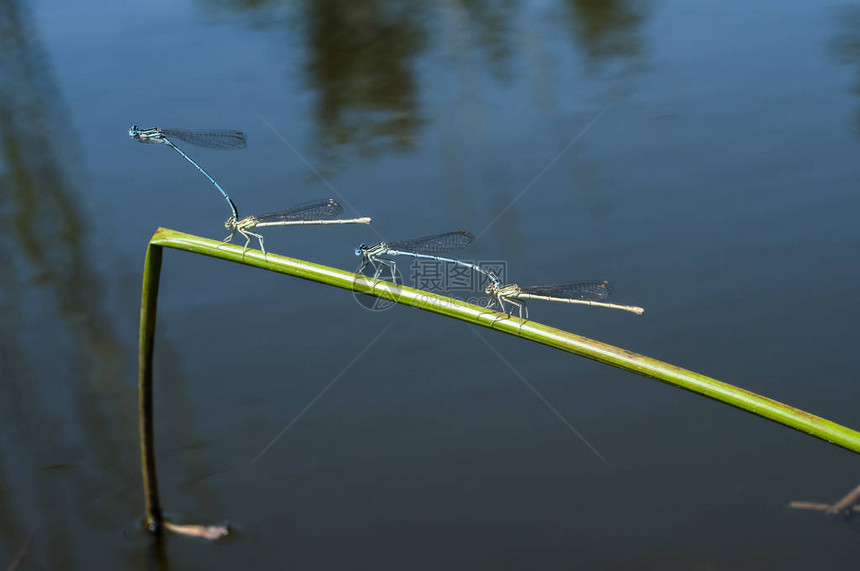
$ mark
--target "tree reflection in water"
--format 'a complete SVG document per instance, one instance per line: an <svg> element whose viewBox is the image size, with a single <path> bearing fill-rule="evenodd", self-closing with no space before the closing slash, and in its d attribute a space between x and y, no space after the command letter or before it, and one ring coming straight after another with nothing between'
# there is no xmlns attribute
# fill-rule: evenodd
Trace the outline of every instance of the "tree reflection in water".
<svg viewBox="0 0 860 571"><path fill-rule="evenodd" d="M549 27L559 20L570 32L569 37L582 54L589 73L610 73L617 78L639 71L645 64L647 51L641 30L650 11L650 2L627 0L570 0L540 7L518 0L446 0L435 4L412 0L373 0L358 3L345 0L320 0L298 5L279 0L203 0L212 11L240 14L254 25L280 25L288 21L292 33L302 34L307 48L303 70L315 97L313 113L319 147L334 156L338 148L350 149L362 156L376 156L383 151L400 151L413 149L425 119L420 109L421 87L416 70L419 57L438 48L430 42L444 40L445 34L435 34L436 30L450 25L451 13L456 13L465 27L464 41L457 42L456 50L480 50L490 75L505 82L514 79L511 65L524 38L540 37L528 29L536 23L528 14L536 10L548 14L561 13L563 18L550 18ZM528 66L519 66L519 73L529 73ZM470 66L470 74L481 71Z"/></svg>
<svg viewBox="0 0 860 571"><path fill-rule="evenodd" d="M573 38L584 54L590 70L595 72L613 65L620 65L624 71L631 71L641 64L646 52L641 30L649 10L648 3L632 0L567 0L568 12L574 32Z"/></svg>
<svg viewBox="0 0 860 571"><path fill-rule="evenodd" d="M14 553L28 534L39 530L30 558L47 568L69 568L89 542L76 542L78 532L113 526L139 516L142 504L136 489L139 477L133 338L123 337L110 304L109 285L95 262L100 250L88 247L89 221L81 205L81 148L26 3L15 0L0 0L0 284L0 452L0 542L1 552ZM195 438L195 428L177 358L162 364L162 373L173 394L162 415L178 419L178 428ZM193 453L183 456L183 465L195 474L213 471ZM204 485L194 489L210 503L218 500ZM165 354L175 355L166 342Z"/></svg>
<svg viewBox="0 0 860 571"><path fill-rule="evenodd" d="M855 68L855 77L851 90L855 95L860 96L860 8L854 7L846 7L838 12L839 27L843 31L832 40L829 51L835 60ZM860 108L855 114L854 130L860 136Z"/></svg>
<svg viewBox="0 0 860 571"><path fill-rule="evenodd" d="M306 68L310 83L317 93L315 114L321 144L325 149L349 144L361 155L373 155L384 149L412 149L421 122L418 106L418 87L414 70L414 59L425 46L425 32L423 23L424 3L419 1L388 1L374 0L358 3L347 0L324 0L307 4L306 11L309 52L309 59Z"/></svg>

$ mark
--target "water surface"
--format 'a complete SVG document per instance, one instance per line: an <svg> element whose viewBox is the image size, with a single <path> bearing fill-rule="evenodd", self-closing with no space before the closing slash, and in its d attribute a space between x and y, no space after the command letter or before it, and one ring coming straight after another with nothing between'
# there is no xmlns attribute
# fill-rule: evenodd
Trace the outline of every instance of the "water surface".
<svg viewBox="0 0 860 571"><path fill-rule="evenodd" d="M156 351L157 447L163 505L176 520L204 523L231 521L237 532L220 546L173 536L156 546L137 529L143 512L136 433L136 351L141 271L146 243L159 225L219 239L228 210L219 195L186 163L167 149L128 141L128 125L243 129L250 146L235 154L187 148L231 193L243 214L261 213L329 195L348 205L347 214L374 216L374 227L284 229L266 232L269 250L347 269L356 268L355 245L461 229L480 235L467 257L507 263L508 279L527 284L605 278L614 282L616 301L645 306L644 316L534 302L533 319L680 365L857 428L858 247L860 88L860 9L847 3L588 1L301 2L198 0L125 6L99 0L81 5L6 0L0 4L0 233L0 564L9 565L29 536L33 540L22 568L388 567L604 568L842 567L860 556L856 526L786 509L790 499L832 502L858 484L855 455L701 397L576 357L408 308L369 312L347 292L179 252L165 252Z"/></svg>

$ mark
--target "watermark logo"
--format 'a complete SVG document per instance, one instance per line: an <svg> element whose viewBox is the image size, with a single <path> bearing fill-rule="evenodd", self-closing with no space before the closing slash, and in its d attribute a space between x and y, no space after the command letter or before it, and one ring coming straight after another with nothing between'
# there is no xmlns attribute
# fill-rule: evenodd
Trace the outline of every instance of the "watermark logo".
<svg viewBox="0 0 860 571"><path fill-rule="evenodd" d="M358 304L371 311L384 311L396 305L400 295L400 288L391 288L391 282L402 285L403 280L399 270L395 265L375 265L368 263L359 267L356 271L353 282L353 295ZM368 288L377 293L388 292L389 296L382 296L366 293ZM365 288L357 288L358 283L363 283Z"/></svg>
<svg viewBox="0 0 860 571"><path fill-rule="evenodd" d="M487 276L469 267L427 259L413 258L408 266L408 279L405 283L398 266L393 264L366 264L358 268L355 275L353 287L354 298L363 307L372 311L384 311L396 304L402 291L391 286L392 281L399 286L404 285L475 304L483 304L484 290L488 284ZM466 262L477 265L497 276L502 283L506 283L507 262L499 260ZM439 303L439 300L428 298L427 303ZM371 289L382 296L367 293Z"/></svg>

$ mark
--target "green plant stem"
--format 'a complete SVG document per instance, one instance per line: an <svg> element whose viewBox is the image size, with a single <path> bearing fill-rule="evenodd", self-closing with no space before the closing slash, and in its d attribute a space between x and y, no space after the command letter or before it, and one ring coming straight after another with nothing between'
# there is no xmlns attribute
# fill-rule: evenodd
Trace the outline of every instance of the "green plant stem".
<svg viewBox="0 0 860 571"><path fill-rule="evenodd" d="M691 371L622 349L532 321L522 320L482 307L424 291L380 281L375 286L366 278L338 269L269 253L266 257L258 250L249 250L243 255L241 247L162 228L152 238L147 256L141 314L141 416L151 419L151 377L152 337L154 329L161 247L167 247L240 263L386 299L482 326L582 356L673 385L741 409L803 432L854 452L860 453L860 433L830 421L765 397ZM147 503L148 517L160 517L155 481L151 426L146 431L141 424L142 452L146 470L152 475L143 479L149 483Z"/></svg>
<svg viewBox="0 0 860 571"><path fill-rule="evenodd" d="M157 305L163 250L161 246L150 243L147 248L144 269L141 304L139 349L139 426L141 461L145 503L145 522L148 529L156 533L160 532L162 525L162 510L160 504L156 473L154 441L153 400L153 381L152 360L154 348L154 335L156 323Z"/></svg>

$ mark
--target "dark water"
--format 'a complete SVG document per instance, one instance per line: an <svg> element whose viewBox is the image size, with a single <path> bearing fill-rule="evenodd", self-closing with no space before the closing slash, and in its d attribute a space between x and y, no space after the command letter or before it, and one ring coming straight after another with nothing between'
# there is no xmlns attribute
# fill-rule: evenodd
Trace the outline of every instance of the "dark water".
<svg viewBox="0 0 860 571"><path fill-rule="evenodd" d="M508 278L525 284L608 277L616 286L616 300L645 306L645 316L533 303L532 318L725 380L857 428L860 315L857 214L860 209L860 7L843 2L457 1L284 2L220 0L139 4L0 1L0 8L0 516L0 565L7 566L31 537L23 569L300 567L679 568L856 567L859 526L787 509L789 500L833 501L859 483L854 454L694 395L560 352L407 308L367 312L348 292L177 252L165 252L156 353L158 459L164 508L179 522L231 522L237 532L218 545L174 536L155 546L138 528L143 506L136 434L136 351L141 271L146 242L159 225L221 239L227 210L215 190L170 150L128 141L128 125L239 128L248 133L249 149L234 154L188 148L229 189L245 215L337 194L388 238L403 238L463 228L482 234L468 256L508 262ZM268 249L351 270L355 244L379 240L366 226L266 232Z"/></svg>

